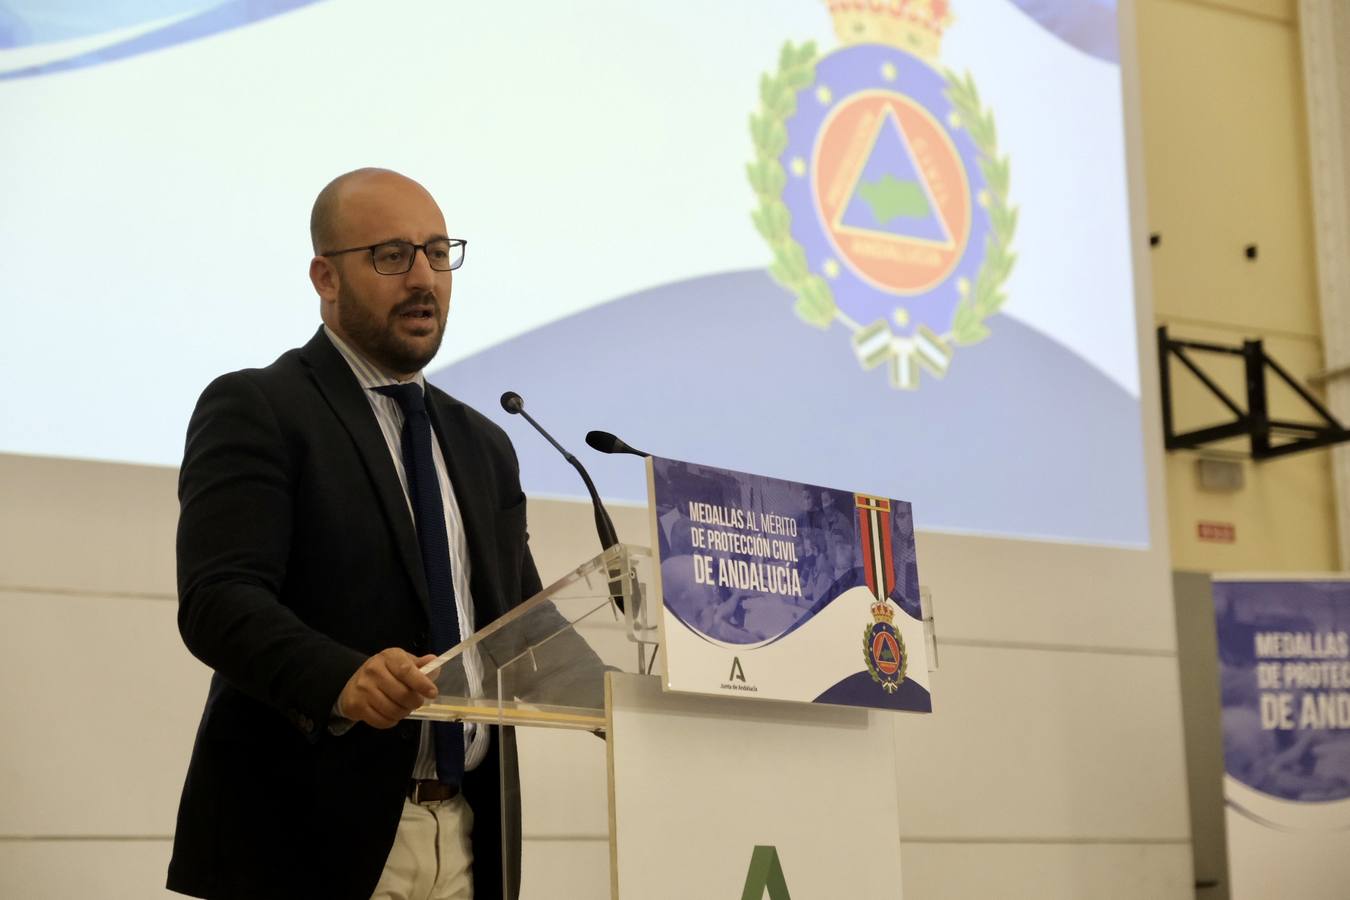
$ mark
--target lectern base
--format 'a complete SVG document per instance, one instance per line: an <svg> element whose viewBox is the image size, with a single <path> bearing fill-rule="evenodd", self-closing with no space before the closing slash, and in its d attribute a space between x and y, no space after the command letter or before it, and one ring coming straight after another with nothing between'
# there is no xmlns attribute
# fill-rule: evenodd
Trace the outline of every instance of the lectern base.
<svg viewBox="0 0 1350 900"><path fill-rule="evenodd" d="M792 898L901 898L899 819L893 722L888 714L856 709L665 693L658 678L608 672L607 697L612 897L627 900L687 900L692 897L772 897L780 892L769 888L777 867Z"/></svg>

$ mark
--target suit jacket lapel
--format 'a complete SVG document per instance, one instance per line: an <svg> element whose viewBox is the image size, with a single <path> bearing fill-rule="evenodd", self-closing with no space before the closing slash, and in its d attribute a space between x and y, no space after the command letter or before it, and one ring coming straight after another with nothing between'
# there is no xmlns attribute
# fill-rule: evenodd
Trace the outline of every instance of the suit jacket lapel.
<svg viewBox="0 0 1350 900"><path fill-rule="evenodd" d="M414 586L423 609L429 617L430 601L413 520L386 443L363 391L347 363L321 329L301 351L301 357L309 365L318 388L352 438L372 482L389 526L394 533L400 556Z"/></svg>

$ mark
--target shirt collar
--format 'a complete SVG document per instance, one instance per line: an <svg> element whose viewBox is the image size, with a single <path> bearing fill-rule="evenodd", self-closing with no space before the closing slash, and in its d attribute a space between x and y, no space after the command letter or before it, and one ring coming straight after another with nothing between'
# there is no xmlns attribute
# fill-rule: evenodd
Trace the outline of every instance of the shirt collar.
<svg viewBox="0 0 1350 900"><path fill-rule="evenodd" d="M369 391L378 387L399 384L399 381L383 373L375 364L344 341L324 323L323 331L348 364L362 388ZM409 381L416 383L426 391L424 374L419 370Z"/></svg>

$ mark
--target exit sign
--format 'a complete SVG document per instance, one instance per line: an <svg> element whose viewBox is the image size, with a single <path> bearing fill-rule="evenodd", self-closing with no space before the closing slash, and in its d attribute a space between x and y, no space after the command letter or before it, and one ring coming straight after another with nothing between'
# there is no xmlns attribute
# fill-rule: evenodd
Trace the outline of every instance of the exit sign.
<svg viewBox="0 0 1350 900"><path fill-rule="evenodd" d="M1197 537L1202 541L1221 543L1236 543L1236 531L1234 523L1199 521L1197 525Z"/></svg>

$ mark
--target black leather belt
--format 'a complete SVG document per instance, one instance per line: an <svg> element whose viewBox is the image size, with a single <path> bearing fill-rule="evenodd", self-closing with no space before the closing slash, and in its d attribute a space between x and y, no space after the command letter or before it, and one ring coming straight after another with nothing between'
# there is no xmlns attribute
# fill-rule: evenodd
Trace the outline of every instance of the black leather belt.
<svg viewBox="0 0 1350 900"><path fill-rule="evenodd" d="M460 791L460 785L447 784L436 780L411 780L407 793L408 799L417 804L450 800L459 795Z"/></svg>

